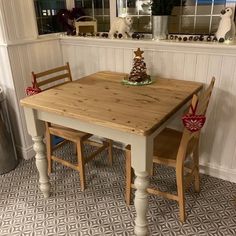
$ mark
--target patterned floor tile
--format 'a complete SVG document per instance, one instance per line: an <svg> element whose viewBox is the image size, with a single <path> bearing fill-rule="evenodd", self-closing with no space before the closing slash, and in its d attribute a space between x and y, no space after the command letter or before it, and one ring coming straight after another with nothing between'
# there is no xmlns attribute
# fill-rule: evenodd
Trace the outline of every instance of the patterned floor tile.
<svg viewBox="0 0 236 236"><path fill-rule="evenodd" d="M109 167L106 151L86 166L86 179L87 189L81 193L78 172L57 164L54 165L54 172L50 177L52 188L52 194L48 201L44 199L38 188L38 176L34 160L22 161L16 169L7 174L0 176L1 187L0 192L0 236L76 236L133 236L133 232L135 212L133 205L127 207L124 200L124 152L114 148L114 165ZM225 181L205 175L201 175L201 192L197 195L191 188L186 194L187 221L182 225L178 220L178 206L176 202L155 196L149 196L149 206L148 219L150 231L150 235L167 235L208 236L213 235L236 236L236 205L235 201L236 191L236 184ZM153 171L160 174L151 178L151 185L158 185L161 189L176 192L174 173L173 169L159 166ZM61 153L71 159L73 158L72 148L69 144ZM86 152L90 153L90 148L86 148Z"/></svg>

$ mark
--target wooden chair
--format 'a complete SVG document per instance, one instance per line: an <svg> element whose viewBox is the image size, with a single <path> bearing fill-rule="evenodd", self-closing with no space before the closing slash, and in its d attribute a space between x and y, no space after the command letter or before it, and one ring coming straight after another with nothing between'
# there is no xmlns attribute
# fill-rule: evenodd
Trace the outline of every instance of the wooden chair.
<svg viewBox="0 0 236 236"><path fill-rule="evenodd" d="M177 201L179 205L179 209L180 219L183 223L186 219L185 206L185 199L184 192L190 185L194 179L194 187L196 192L200 192L199 165L199 144L200 130L196 132L191 132L184 128L182 132L169 128L165 128L154 140L154 145L153 164L160 164L172 167L174 167L176 171L177 195L165 192L162 192L157 189L152 188L148 188L148 193L161 196ZM208 105L211 95L214 86L215 78L212 78L210 85L202 95L198 97L199 96L194 95L191 102L193 107L197 106L197 110L196 114L205 114L207 110ZM133 172L131 168L131 151L130 151L132 147L129 144L126 148L126 202L129 206L131 199L131 188L135 188L134 184L132 184L132 180Z"/></svg>
<svg viewBox="0 0 236 236"><path fill-rule="evenodd" d="M73 169L79 171L80 181L82 192L85 188L85 173L84 168L86 163L92 159L98 154L105 149L108 148L109 156L109 161L112 165L112 140L105 141L104 140L102 144L88 140L92 135L92 134L87 133L56 125L48 122L46 122L46 142L48 165L48 173L50 174L52 171L52 161L55 161ZM67 61L66 65L38 73L32 72L33 78L34 79L33 83L35 83L37 87L41 89L42 91L53 87L67 83L72 81L72 78L69 64ZM63 159L64 158L56 156L52 152L60 147L68 141L70 141L76 144L77 159L77 163L75 164ZM98 149L92 153L89 157L85 158L83 154L84 147L84 143L88 143L94 146L98 146ZM53 140L55 137L61 137L63 141L59 142L57 145L53 145Z"/></svg>

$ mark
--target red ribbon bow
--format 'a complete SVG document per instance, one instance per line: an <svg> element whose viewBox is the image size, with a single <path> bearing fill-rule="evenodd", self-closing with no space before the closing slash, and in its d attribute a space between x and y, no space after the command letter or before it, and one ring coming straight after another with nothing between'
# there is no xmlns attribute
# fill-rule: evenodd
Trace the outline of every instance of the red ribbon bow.
<svg viewBox="0 0 236 236"><path fill-rule="evenodd" d="M27 87L26 90L26 95L29 96L40 93L42 91L38 86L36 81L34 77L33 79L32 83L32 87Z"/></svg>
<svg viewBox="0 0 236 236"><path fill-rule="evenodd" d="M198 131L202 128L205 123L206 119L205 115L196 115L197 106L198 102L197 102L195 107L193 108L192 104L190 107L190 108L192 112L193 113L189 113L183 116L182 119L184 125L189 131L194 132Z"/></svg>

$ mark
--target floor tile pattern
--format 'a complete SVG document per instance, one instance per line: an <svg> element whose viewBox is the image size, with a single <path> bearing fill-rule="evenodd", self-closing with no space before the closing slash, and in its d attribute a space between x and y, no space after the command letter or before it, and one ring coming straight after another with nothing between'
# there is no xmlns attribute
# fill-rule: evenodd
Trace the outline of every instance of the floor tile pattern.
<svg viewBox="0 0 236 236"><path fill-rule="evenodd" d="M38 188L38 177L34 160L21 161L17 168L9 173L0 176L0 236L66 236L109 236L132 236L135 216L134 205L126 206L124 199L124 154L122 150L114 149L114 163L111 168L108 163L106 150L86 166L86 179L87 189L81 193L78 172L58 164L54 165L54 172L50 177L52 188L52 193L48 201L44 199ZM182 225L178 219L178 207L176 202L155 196L149 196L149 204L148 221L151 235L175 236L180 235L194 236L198 235L207 236L221 235L226 236L236 236L236 184L225 181L205 175L201 175L201 190L200 194L195 193L191 188L186 195L187 222ZM173 169L159 166L154 169L156 176L151 179L151 184L157 185L163 190L176 191ZM72 148L69 144L62 152L66 157L73 158ZM90 147L86 147L86 152L90 152Z"/></svg>

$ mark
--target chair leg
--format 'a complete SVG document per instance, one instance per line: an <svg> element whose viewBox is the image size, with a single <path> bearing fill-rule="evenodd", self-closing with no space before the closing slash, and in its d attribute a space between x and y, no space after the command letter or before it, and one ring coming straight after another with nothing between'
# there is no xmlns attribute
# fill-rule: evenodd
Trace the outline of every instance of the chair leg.
<svg viewBox="0 0 236 236"><path fill-rule="evenodd" d="M112 140L108 140L109 145L108 149L109 163L112 167L113 161L113 150L112 149L113 145L113 141Z"/></svg>
<svg viewBox="0 0 236 236"><path fill-rule="evenodd" d="M126 197L125 195L126 200L126 204L129 205L131 204L131 185L132 177L131 160L131 152L130 150L126 150Z"/></svg>
<svg viewBox="0 0 236 236"><path fill-rule="evenodd" d="M181 222L185 222L186 218L185 207L185 203L184 188L183 173L183 169L177 171L177 167L176 169L176 173L177 187L178 196L179 204L179 210L180 218Z"/></svg>
<svg viewBox="0 0 236 236"><path fill-rule="evenodd" d="M76 155L77 155L77 146L74 142L73 144L73 154Z"/></svg>
<svg viewBox="0 0 236 236"><path fill-rule="evenodd" d="M83 147L81 142L78 142L77 145L77 155L78 167L79 171L80 179L81 190L84 191L85 187L85 170L84 172L85 163L83 155Z"/></svg>
<svg viewBox="0 0 236 236"><path fill-rule="evenodd" d="M45 134L46 138L46 149L47 153L48 169L48 174L51 174L52 172L52 158L51 160L52 152L52 137L48 131L47 130Z"/></svg>
<svg viewBox="0 0 236 236"><path fill-rule="evenodd" d="M154 163L152 163L152 168L151 169L150 176L153 176L154 174Z"/></svg>
<svg viewBox="0 0 236 236"><path fill-rule="evenodd" d="M193 153L193 159L195 171L194 174L195 179L194 182L194 188L196 192L200 192L200 183L199 168L199 151L198 146L197 146Z"/></svg>

